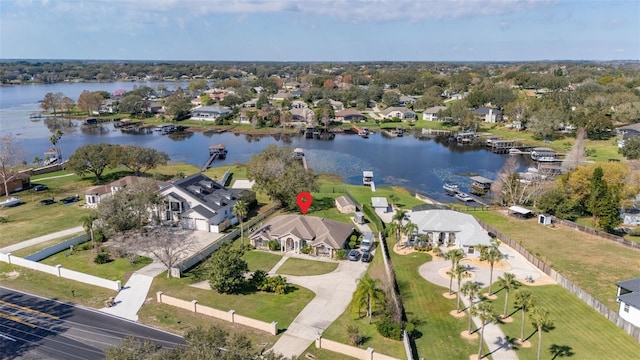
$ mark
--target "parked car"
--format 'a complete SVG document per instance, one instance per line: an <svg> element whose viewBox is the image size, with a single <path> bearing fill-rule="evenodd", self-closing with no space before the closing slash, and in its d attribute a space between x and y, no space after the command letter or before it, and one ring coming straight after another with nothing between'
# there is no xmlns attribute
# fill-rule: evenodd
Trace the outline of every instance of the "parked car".
<svg viewBox="0 0 640 360"><path fill-rule="evenodd" d="M366 251L367 252L371 250L372 248L373 242L374 240L373 233L366 233L364 235L360 245L360 250L364 252Z"/></svg>
<svg viewBox="0 0 640 360"><path fill-rule="evenodd" d="M353 249L348 253L347 259L351 261L358 261L360 256L359 250Z"/></svg>
<svg viewBox="0 0 640 360"><path fill-rule="evenodd" d="M361 260L363 262L368 263L372 261L372 254L368 251L366 251L362 253Z"/></svg>
<svg viewBox="0 0 640 360"><path fill-rule="evenodd" d="M33 187L33 191L38 192L48 190L48 187L45 185L36 185Z"/></svg>

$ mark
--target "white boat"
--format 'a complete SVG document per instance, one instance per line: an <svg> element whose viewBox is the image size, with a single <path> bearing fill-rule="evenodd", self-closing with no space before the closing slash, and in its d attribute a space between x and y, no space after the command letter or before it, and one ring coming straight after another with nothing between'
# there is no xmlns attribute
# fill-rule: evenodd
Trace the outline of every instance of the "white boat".
<svg viewBox="0 0 640 360"><path fill-rule="evenodd" d="M452 183L448 183L448 182L443 185L443 189L448 193L449 193L453 194L458 192L458 185Z"/></svg>
<svg viewBox="0 0 640 360"><path fill-rule="evenodd" d="M511 148L510 150L509 148L509 154L512 155L518 155L522 153L519 149L515 148Z"/></svg>
<svg viewBox="0 0 640 360"><path fill-rule="evenodd" d="M1 202L0 203L0 207L12 207L20 204L21 202L22 201L18 198L16 197L11 197Z"/></svg>
<svg viewBox="0 0 640 360"><path fill-rule="evenodd" d="M473 201L473 198L469 195L465 193L461 192L459 193L458 193L454 196L459 200L465 202Z"/></svg>

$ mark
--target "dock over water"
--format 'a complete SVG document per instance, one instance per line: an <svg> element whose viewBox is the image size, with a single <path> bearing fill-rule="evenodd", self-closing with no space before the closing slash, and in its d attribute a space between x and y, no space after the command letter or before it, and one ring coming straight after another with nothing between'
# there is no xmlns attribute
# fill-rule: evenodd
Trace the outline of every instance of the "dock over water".
<svg viewBox="0 0 640 360"><path fill-rule="evenodd" d="M206 171L217 158L219 159L223 159L226 157L227 151L224 144L218 144L217 145L213 145L209 147L209 152L210 156L206 163L205 163L201 169L202 172Z"/></svg>

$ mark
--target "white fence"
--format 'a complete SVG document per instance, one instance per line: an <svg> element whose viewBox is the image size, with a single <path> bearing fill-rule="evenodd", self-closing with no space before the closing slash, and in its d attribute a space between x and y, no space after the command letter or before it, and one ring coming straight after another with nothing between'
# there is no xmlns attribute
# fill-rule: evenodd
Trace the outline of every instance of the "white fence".
<svg viewBox="0 0 640 360"><path fill-rule="evenodd" d="M9 253L5 254L0 253L0 261L19 266L47 273L56 276L88 284L105 288L116 291L121 291L121 280L114 281L64 268L60 265L53 266L44 264L34 261L14 256Z"/></svg>
<svg viewBox="0 0 640 360"><path fill-rule="evenodd" d="M399 359L386 355L380 353L376 353L374 349L372 348L363 349L356 347L344 344L334 341L318 337L315 342L316 348L328 350L339 353L344 354L357 359L364 360L399 360Z"/></svg>
<svg viewBox="0 0 640 360"><path fill-rule="evenodd" d="M85 234L80 235L51 246L34 253L25 257L25 259L37 262L50 256L70 248L70 246L75 246L79 244L83 243L89 240L89 235L85 233Z"/></svg>

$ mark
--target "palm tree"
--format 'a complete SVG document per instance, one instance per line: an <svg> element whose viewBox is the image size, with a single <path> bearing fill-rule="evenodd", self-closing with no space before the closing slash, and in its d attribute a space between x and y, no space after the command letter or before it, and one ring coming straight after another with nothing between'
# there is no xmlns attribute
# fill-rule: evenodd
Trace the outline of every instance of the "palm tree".
<svg viewBox="0 0 640 360"><path fill-rule="evenodd" d="M521 309L522 313L522 318L521 335L520 339L524 342L525 319L525 315L527 310L532 307L536 303L530 290L522 288L524 289L518 289L515 293L515 305Z"/></svg>
<svg viewBox="0 0 640 360"><path fill-rule="evenodd" d="M90 236L93 251L95 252L95 248L94 235L93 231L94 229L94 223L96 219L97 221L97 216L94 214L89 214L87 215L86 215L81 218L82 224L85 230Z"/></svg>
<svg viewBox="0 0 640 360"><path fill-rule="evenodd" d="M458 265L460 260L464 257L464 253L462 249L453 249L448 251L448 252L444 254L445 259L450 260L451 262L451 268L450 272L451 274L450 278L449 291L450 295L452 293L452 289L453 275L454 270Z"/></svg>
<svg viewBox="0 0 640 360"><path fill-rule="evenodd" d="M56 129L49 139L53 146L56 151L59 158L58 161L62 163L62 155L61 151L57 145L64 133L59 129Z"/></svg>
<svg viewBox="0 0 640 360"><path fill-rule="evenodd" d="M402 223L403 221L406 217L406 211L401 209L398 209L395 213L392 219L395 223L395 227L392 227L395 229L397 242L400 242L400 237L402 230L403 227Z"/></svg>
<svg viewBox="0 0 640 360"><path fill-rule="evenodd" d="M244 219L244 218L247 214L247 207L245 203L241 200L237 200L232 209L233 214L237 217L240 223L241 237L241 241L242 249L244 249L243 223Z"/></svg>
<svg viewBox="0 0 640 360"><path fill-rule="evenodd" d="M487 261L490 265L490 280L488 294L492 295L493 272L495 263L502 259L504 256L496 247L492 246L485 251L481 252L480 260Z"/></svg>
<svg viewBox="0 0 640 360"><path fill-rule="evenodd" d="M458 293L462 292L461 291L461 283L463 279L463 278L467 278L471 276L464 265L459 265L455 268L454 268L452 272L452 276L455 276L457 281L457 285ZM460 310L460 296L457 296L457 311L459 314Z"/></svg>
<svg viewBox="0 0 640 360"><path fill-rule="evenodd" d="M483 338L485 326L488 322L492 322L496 320L496 317L493 308L492 304L488 302L483 302L474 306L471 310L472 315L478 317L481 322L481 331L479 340L478 359L482 359L482 352Z"/></svg>
<svg viewBox="0 0 640 360"><path fill-rule="evenodd" d="M538 334L537 360L540 360L541 356L542 344L542 332L553 326L553 322L550 317L547 309L543 307L539 306L535 306L530 313L529 317L534 327L536 327Z"/></svg>
<svg viewBox="0 0 640 360"><path fill-rule="evenodd" d="M373 307L377 304L383 303L385 298L385 293L380 287L380 281L372 279L367 273L362 279L361 277L354 295L352 305L353 307L357 306L358 312L358 315L362 306L366 306L369 325L371 322Z"/></svg>
<svg viewBox="0 0 640 360"><path fill-rule="evenodd" d="M471 312L473 305L473 299L478 296L481 290L480 286L477 282L473 281L469 281L464 284L460 290L461 294L467 297L469 301L469 305L468 309L469 313L468 326L468 334L471 334L472 316Z"/></svg>
<svg viewBox="0 0 640 360"><path fill-rule="evenodd" d="M38 156L35 156L32 161L32 165L33 164L39 167L43 160Z"/></svg>
<svg viewBox="0 0 640 360"><path fill-rule="evenodd" d="M519 288L520 283L514 279L516 278L515 274L506 272L502 277L497 278L497 284L502 287L505 291L505 300L504 304L503 317L507 317L507 308L509 295L511 290Z"/></svg>
<svg viewBox="0 0 640 360"><path fill-rule="evenodd" d="M406 244L408 244L410 240L413 236L418 230L418 225L409 221L403 226L403 228L402 229L407 238L406 239Z"/></svg>

